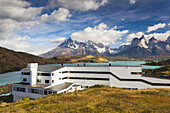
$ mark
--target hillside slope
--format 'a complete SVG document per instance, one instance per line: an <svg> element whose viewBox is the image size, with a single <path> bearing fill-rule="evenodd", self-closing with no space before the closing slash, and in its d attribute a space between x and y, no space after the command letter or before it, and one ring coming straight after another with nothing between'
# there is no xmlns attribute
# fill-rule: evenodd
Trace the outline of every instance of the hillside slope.
<svg viewBox="0 0 170 113"><path fill-rule="evenodd" d="M38 62L40 64L58 63L53 59L43 58L36 56L26 53L20 52L15 52L15 51L0 47L0 73L2 73L12 71L21 70L19 69L23 68L27 66L27 63L32 62Z"/></svg>
<svg viewBox="0 0 170 113"><path fill-rule="evenodd" d="M147 113L160 113L158 112L165 113L170 113L170 98L169 93L170 95L170 89L159 89L139 90L133 91L121 89L119 88L111 88L107 86L101 86L97 85L92 88L89 88L82 91L72 92L74 93L55 94L49 95L44 98L39 98L35 100L31 101L27 99L18 101L14 103L1 103L0 106L0 112L4 113L11 112L26 113L24 112L31 113L35 113L33 112L40 113L53 113L51 112L60 113L64 113L62 112L69 113L96 113L103 112L101 113L108 112L113 112L111 113L119 112L142 113L140 112Z"/></svg>

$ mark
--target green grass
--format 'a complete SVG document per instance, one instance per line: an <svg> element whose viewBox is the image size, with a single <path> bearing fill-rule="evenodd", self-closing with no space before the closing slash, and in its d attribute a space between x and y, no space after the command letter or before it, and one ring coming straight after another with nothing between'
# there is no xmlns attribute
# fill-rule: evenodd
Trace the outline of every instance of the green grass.
<svg viewBox="0 0 170 113"><path fill-rule="evenodd" d="M48 113L57 112L61 113L65 112L70 113L74 113L78 112L85 113L89 112L91 113L110 112L117 113L115 112L135 113L139 112L148 113L156 113L160 112L165 113L170 113L170 98L169 93L170 95L170 89L157 89L141 90L137 90L133 91L117 88L111 88L107 86L96 86L98 87L94 87L80 91L75 92L71 93L58 94L53 94L49 95L44 98L39 98L35 100L31 101L27 100L21 100L14 103L7 103L5 107L0 107L0 112L5 112L3 113L12 112L26 112L30 113L34 112L39 113Z"/></svg>

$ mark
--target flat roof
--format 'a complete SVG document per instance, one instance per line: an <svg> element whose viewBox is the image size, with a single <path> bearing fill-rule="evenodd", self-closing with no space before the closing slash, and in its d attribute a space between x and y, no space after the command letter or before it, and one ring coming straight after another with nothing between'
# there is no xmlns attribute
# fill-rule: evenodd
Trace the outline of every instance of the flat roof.
<svg viewBox="0 0 170 113"><path fill-rule="evenodd" d="M49 72L51 72L62 68L64 67L58 66L38 66L38 71Z"/></svg>
<svg viewBox="0 0 170 113"><path fill-rule="evenodd" d="M15 83L12 85L19 86L29 87L40 88L46 88L47 87L51 85L41 84L30 85L23 83Z"/></svg>
<svg viewBox="0 0 170 113"><path fill-rule="evenodd" d="M65 89L72 85L74 83L70 83L67 82L53 86L49 88L47 88L47 90L60 91Z"/></svg>

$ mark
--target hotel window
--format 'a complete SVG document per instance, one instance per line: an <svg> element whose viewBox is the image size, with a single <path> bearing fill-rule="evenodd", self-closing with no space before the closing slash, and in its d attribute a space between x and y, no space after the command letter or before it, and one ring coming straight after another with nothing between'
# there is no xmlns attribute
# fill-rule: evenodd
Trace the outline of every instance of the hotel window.
<svg viewBox="0 0 170 113"><path fill-rule="evenodd" d="M45 80L45 83L49 83L49 80Z"/></svg>
<svg viewBox="0 0 170 113"><path fill-rule="evenodd" d="M22 75L30 75L30 72L21 72Z"/></svg>
<svg viewBox="0 0 170 113"><path fill-rule="evenodd" d="M38 73L38 76L51 76L51 74L49 73Z"/></svg>
<svg viewBox="0 0 170 113"><path fill-rule="evenodd" d="M52 73L52 76L54 76L54 73Z"/></svg>
<svg viewBox="0 0 170 113"><path fill-rule="evenodd" d="M15 91L21 92L25 92L25 88L17 87L16 86Z"/></svg>
<svg viewBox="0 0 170 113"><path fill-rule="evenodd" d="M27 79L28 78L23 78L23 82L24 80L26 83Z"/></svg>
<svg viewBox="0 0 170 113"><path fill-rule="evenodd" d="M41 79L37 79L37 82L40 83L41 83Z"/></svg>
<svg viewBox="0 0 170 113"><path fill-rule="evenodd" d="M44 95L47 95L47 90L44 90Z"/></svg>
<svg viewBox="0 0 170 113"><path fill-rule="evenodd" d="M57 93L57 91L53 91L53 93Z"/></svg>
<svg viewBox="0 0 170 113"><path fill-rule="evenodd" d="M61 80L61 78L58 79Z"/></svg>
<svg viewBox="0 0 170 113"><path fill-rule="evenodd" d="M54 80L52 80L52 83L54 83Z"/></svg>
<svg viewBox="0 0 170 113"><path fill-rule="evenodd" d="M52 91L49 91L48 94L52 94Z"/></svg>
<svg viewBox="0 0 170 113"><path fill-rule="evenodd" d="M13 87L13 91L16 91L16 87Z"/></svg>
<svg viewBox="0 0 170 113"><path fill-rule="evenodd" d="M38 89L34 89L34 93L37 94L39 93L39 90Z"/></svg>

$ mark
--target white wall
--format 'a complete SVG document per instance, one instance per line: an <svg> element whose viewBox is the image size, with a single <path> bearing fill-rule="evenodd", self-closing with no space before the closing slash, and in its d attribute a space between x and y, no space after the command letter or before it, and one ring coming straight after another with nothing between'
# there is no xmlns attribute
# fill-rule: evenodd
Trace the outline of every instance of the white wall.
<svg viewBox="0 0 170 113"><path fill-rule="evenodd" d="M142 68L140 67L126 67L120 66L116 67L112 66L114 67L110 67L110 72L111 72L117 76L121 78L121 77L124 78L138 78L142 76L140 75L132 75L131 72L142 72Z"/></svg>
<svg viewBox="0 0 170 113"><path fill-rule="evenodd" d="M30 69L31 80L30 85L35 85L37 82L37 73L38 67L38 63L29 63L28 66L29 71Z"/></svg>

